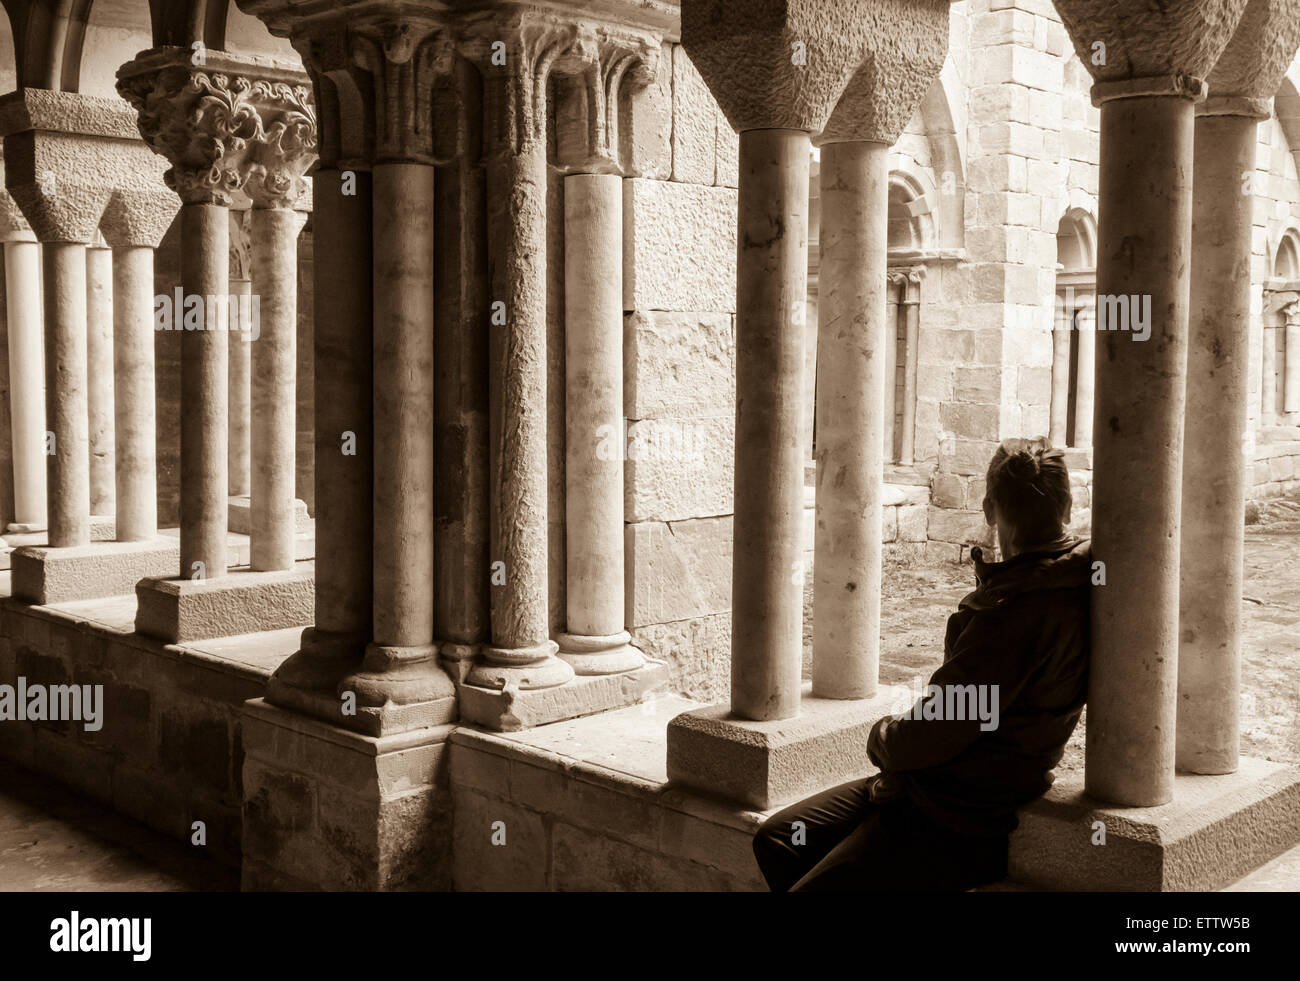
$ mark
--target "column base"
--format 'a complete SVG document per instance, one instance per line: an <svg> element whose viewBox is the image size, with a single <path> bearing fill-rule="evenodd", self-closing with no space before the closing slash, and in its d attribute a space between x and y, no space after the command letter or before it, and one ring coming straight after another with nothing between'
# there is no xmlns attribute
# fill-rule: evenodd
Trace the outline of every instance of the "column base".
<svg viewBox="0 0 1300 981"><path fill-rule="evenodd" d="M793 803L821 790L877 771L866 754L870 728L882 717L904 711L915 702L915 692L900 686L882 686L874 698L845 700L812 697L810 683L803 684L799 716L787 720L756 722L732 717L727 703L679 714L667 726L667 772L670 783L730 799L760 811Z"/></svg>
<svg viewBox="0 0 1300 981"><path fill-rule="evenodd" d="M343 702L339 694L342 680L360 669L368 637L366 633L339 634L322 631L313 626L303 630L300 649L280 664L267 683L265 698L268 704L313 717L335 725L344 725Z"/></svg>
<svg viewBox="0 0 1300 981"><path fill-rule="evenodd" d="M140 580L147 577L164 576L174 571L179 565L179 546L176 541L163 538L140 542L96 542L88 545L59 548L43 546L24 546L14 549L10 556L13 596L24 602L40 605L131 594Z"/></svg>
<svg viewBox="0 0 1300 981"><path fill-rule="evenodd" d="M473 723L495 731L511 732L594 714L639 703L649 694L664 687L668 680L667 666L661 661L647 661L642 667L618 674L577 676L565 684L538 689L486 688L471 684L457 684L461 722Z"/></svg>
<svg viewBox="0 0 1300 981"><path fill-rule="evenodd" d="M1236 773L1216 776L1177 774L1172 802L1149 808L1111 806L1085 796L1083 772L1063 773L1046 795L1020 811L1020 826L1011 838L1008 871L1012 881L1047 889L1077 891L1213 891L1233 883L1300 842L1300 769L1244 756Z"/></svg>
<svg viewBox="0 0 1300 981"><path fill-rule="evenodd" d="M355 696L355 715L344 716L340 725L376 737L449 723L456 719L456 702L454 685L438 662L436 645L406 647L372 644L367 645L360 670L341 679L338 690L341 696L351 691Z"/></svg>
<svg viewBox="0 0 1300 981"><path fill-rule="evenodd" d="M473 667L482 650L482 644L465 644L446 640L439 645L439 660L445 670L456 685L462 684Z"/></svg>
<svg viewBox="0 0 1300 981"><path fill-rule="evenodd" d="M7 525L5 529L5 534L33 534L47 531L48 527L46 523L18 523L14 522Z"/></svg>
<svg viewBox="0 0 1300 981"><path fill-rule="evenodd" d="M242 888L247 891L278 890L377 891L411 890L444 891L451 889L451 801L442 772L447 737L454 727L446 725L377 738L363 735L253 699L246 702L240 718L244 756L243 777Z"/></svg>
<svg viewBox="0 0 1300 981"><path fill-rule="evenodd" d="M136 632L171 644L310 625L314 619L314 565L301 570L262 572L240 571L211 579L145 578L135 586L138 604L135 625Z"/></svg>
<svg viewBox="0 0 1300 981"><path fill-rule="evenodd" d="M581 676L615 674L637 669L646 662L642 652L631 644L631 634L625 631L617 634L605 636L583 635L563 633L558 635L559 657L571 665L576 675Z"/></svg>
<svg viewBox="0 0 1300 981"><path fill-rule="evenodd" d="M555 641L548 640L534 647L509 649L483 645L479 658L467 674L465 682L478 687L501 690L508 688L523 690L543 689L564 684L574 677L573 668L556 656L558 646Z"/></svg>

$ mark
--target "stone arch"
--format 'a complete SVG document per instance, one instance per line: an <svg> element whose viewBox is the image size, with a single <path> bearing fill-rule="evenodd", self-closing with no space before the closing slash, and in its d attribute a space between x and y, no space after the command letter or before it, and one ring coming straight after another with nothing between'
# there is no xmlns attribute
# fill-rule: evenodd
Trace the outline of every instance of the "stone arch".
<svg viewBox="0 0 1300 981"><path fill-rule="evenodd" d="M952 93L964 90L950 56L946 59L940 75L931 86L918 111L924 132L930 144L932 169L937 183L937 192L934 198L934 210L940 217L938 224L941 235L934 243L935 247L960 248L964 245L965 219L965 171L963 147L957 133L964 131L964 119L958 119L953 107L961 105L953 100Z"/></svg>
<svg viewBox="0 0 1300 981"><path fill-rule="evenodd" d="M87 21L82 27L83 40L79 56L80 60L78 92L86 95L109 98L117 98L116 74L121 65L133 59L137 53L151 44L151 22L146 5L137 3L108 3L101 0L91 8Z"/></svg>
<svg viewBox="0 0 1300 981"><path fill-rule="evenodd" d="M92 0L2 0L8 14L13 37L17 86L69 92L79 91L81 58L86 25L91 10Z"/></svg>
<svg viewBox="0 0 1300 981"><path fill-rule="evenodd" d="M1300 170L1300 70L1294 62L1284 77L1274 100L1274 114L1282 130L1296 164L1298 173Z"/></svg>
<svg viewBox="0 0 1300 981"><path fill-rule="evenodd" d="M153 40L154 46L175 46L190 47L196 42L202 42L206 47L225 51L229 0L149 0Z"/></svg>
<svg viewBox="0 0 1300 981"><path fill-rule="evenodd" d="M1283 230L1275 247L1270 250L1270 274L1272 278L1290 281L1300 280L1300 226L1292 220Z"/></svg>
<svg viewBox="0 0 1300 981"><path fill-rule="evenodd" d="M1095 270L1097 253L1097 220L1091 213L1079 207L1070 207L1062 217L1058 225L1057 238L1057 262L1065 273L1080 273Z"/></svg>
<svg viewBox="0 0 1300 981"><path fill-rule="evenodd" d="M926 174L896 169L891 171L889 180L888 247L891 252L913 252L936 248L939 242L939 220L932 207L936 197L934 184Z"/></svg>

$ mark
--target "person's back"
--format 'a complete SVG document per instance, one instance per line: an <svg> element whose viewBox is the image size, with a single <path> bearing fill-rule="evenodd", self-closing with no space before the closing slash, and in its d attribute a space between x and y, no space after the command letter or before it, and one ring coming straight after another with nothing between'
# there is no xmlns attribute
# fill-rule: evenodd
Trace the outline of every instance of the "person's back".
<svg viewBox="0 0 1300 981"><path fill-rule="evenodd" d="M990 564L975 550L977 585L948 620L943 665L934 673L923 697L903 716L882 718L872 730L867 751L881 773L825 792L770 817L756 835L753 849L772 889L966 888L1001 877L1005 871L1007 836L1016 826L1015 810L1044 793L1082 711L1087 689L1089 603L1092 563L1087 542L1066 535L1071 505L1069 478L1061 452L1024 440L1007 440L998 450L989 467L984 511L1006 558Z"/></svg>

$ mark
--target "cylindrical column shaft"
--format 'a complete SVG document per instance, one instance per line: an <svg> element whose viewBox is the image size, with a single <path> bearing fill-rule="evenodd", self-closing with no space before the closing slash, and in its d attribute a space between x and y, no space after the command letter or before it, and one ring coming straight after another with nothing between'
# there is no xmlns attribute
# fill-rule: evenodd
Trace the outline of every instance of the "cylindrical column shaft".
<svg viewBox="0 0 1300 981"><path fill-rule="evenodd" d="M1193 100L1172 94L1109 99L1101 105L1100 238L1097 298L1129 296L1131 319L1146 309L1150 336L1142 341L1134 324L1112 324L1098 339L1094 438L1093 555L1104 567L1106 583L1091 590L1092 643L1086 755L1086 791L1097 799L1132 806L1152 806L1170 801L1173 791L1179 600L1179 526L1189 291Z"/></svg>
<svg viewBox="0 0 1300 981"><path fill-rule="evenodd" d="M229 470L228 485L230 496L245 496L251 494L251 361L252 339L247 331L231 330L229 334L228 355L229 416L228 443ZM241 304L240 309L248 309L252 295L252 282L247 279L230 279L232 305Z"/></svg>
<svg viewBox="0 0 1300 981"><path fill-rule="evenodd" d="M1076 383L1073 447L1088 448L1093 445L1093 433L1095 406L1097 328L1096 297L1090 296L1084 298L1072 320L1077 339Z"/></svg>
<svg viewBox="0 0 1300 981"><path fill-rule="evenodd" d="M374 470L374 643L386 647L428 648L433 642L433 219L433 168L424 164L386 163L374 167Z"/></svg>
<svg viewBox="0 0 1300 981"><path fill-rule="evenodd" d="M1051 375L1051 391L1049 441L1053 447L1066 447L1068 443L1070 344L1073 321L1072 312L1064 307L1062 300L1057 297L1053 335L1053 357Z"/></svg>
<svg viewBox="0 0 1300 981"><path fill-rule="evenodd" d="M86 251L87 273L87 360L89 368L87 385L88 407L90 509L92 515L110 515L114 513L115 482L114 448L114 373L107 367L113 363L114 307L112 249L91 246Z"/></svg>
<svg viewBox="0 0 1300 981"><path fill-rule="evenodd" d="M1300 412L1300 324L1289 319L1285 327L1285 352L1283 386L1283 412L1288 413Z"/></svg>
<svg viewBox="0 0 1300 981"><path fill-rule="evenodd" d="M115 521L117 541L145 541L157 536L157 517L154 344L154 250L147 246L124 246L113 249L113 368L115 392Z"/></svg>
<svg viewBox="0 0 1300 981"><path fill-rule="evenodd" d="M173 312L179 326L188 327L192 315L190 303L201 305L201 329L182 329L181 341L180 424L181 428L180 551L180 578L212 578L226 575L228 558L228 486L227 469L228 345L229 221L226 206L206 203L185 203L181 211L182 278L186 300L185 309Z"/></svg>
<svg viewBox="0 0 1300 981"><path fill-rule="evenodd" d="M874 695L878 684L883 457L886 420L892 418L885 400L886 334L890 326L885 293L893 289L886 278L888 202L888 145L859 141L828 144L821 149L821 300L817 371L818 429L814 593L813 694L823 698L862 698Z"/></svg>
<svg viewBox="0 0 1300 981"><path fill-rule="evenodd" d="M252 296L248 311L240 309L240 333L251 338L250 509L250 558L253 571L292 570L295 557L295 524L297 269L297 220L295 212L288 207L254 208L251 217L251 256Z"/></svg>
<svg viewBox="0 0 1300 981"><path fill-rule="evenodd" d="M1262 329L1261 406L1261 424L1270 425L1276 423L1277 397L1277 370L1276 359L1277 337L1276 328L1265 324Z"/></svg>
<svg viewBox="0 0 1300 981"><path fill-rule="evenodd" d="M639 667L645 659L631 646L624 619L623 357L622 234L622 177L585 174L565 178L565 222L566 562L567 632L560 637L560 654L580 674L614 673Z"/></svg>
<svg viewBox="0 0 1300 981"><path fill-rule="evenodd" d="M884 431L883 440L883 463L892 464L898 460L899 444L896 424L897 420L898 337L899 315L902 304L905 279L900 276L892 276L888 286L887 316L883 334L884 375L883 380Z"/></svg>
<svg viewBox="0 0 1300 981"><path fill-rule="evenodd" d="M50 547L80 546L90 543L90 512L88 435L86 280L86 246L76 243L44 243L46 418L51 443L47 448L47 508Z"/></svg>
<svg viewBox="0 0 1300 981"><path fill-rule="evenodd" d="M8 327L11 421L14 479L14 520L11 530L18 532L46 528L46 492L44 354L43 347L41 246L35 241L11 241L4 243Z"/></svg>
<svg viewBox="0 0 1300 981"><path fill-rule="evenodd" d="M898 458L900 464L909 465L914 462L915 444L915 418L917 395L920 298L918 282L914 291L915 295L909 296L904 305L905 317L904 390L901 418L900 447Z"/></svg>
<svg viewBox="0 0 1300 981"><path fill-rule="evenodd" d="M806 297L810 141L807 133L795 130L749 130L740 134L736 341L736 403L731 709L738 717L758 721L791 718L799 713L801 675L803 567L802 519L803 459L800 424L803 389L803 325L799 310ZM818 443L831 420L819 413ZM822 318L831 318L823 301ZM823 173L823 195L829 181ZM824 213L835 210L824 202Z"/></svg>
<svg viewBox="0 0 1300 981"><path fill-rule="evenodd" d="M1196 118L1189 334L1181 525L1180 622L1177 715L1177 767L1192 773L1217 774L1234 772L1238 764L1244 515L1247 475L1244 440L1247 424L1252 196L1240 194L1240 174L1253 171L1256 149L1257 119L1240 115L1203 115Z"/></svg>
<svg viewBox="0 0 1300 981"><path fill-rule="evenodd" d="M572 667L555 656L557 644L550 639L548 602L547 449L546 421L547 387L546 314L547 167L544 141L532 140L518 151L505 146L488 153L487 176L491 298L500 303L489 329L491 502L491 643L466 679L472 684L498 688L510 683L526 689L560 685L574 677Z"/></svg>

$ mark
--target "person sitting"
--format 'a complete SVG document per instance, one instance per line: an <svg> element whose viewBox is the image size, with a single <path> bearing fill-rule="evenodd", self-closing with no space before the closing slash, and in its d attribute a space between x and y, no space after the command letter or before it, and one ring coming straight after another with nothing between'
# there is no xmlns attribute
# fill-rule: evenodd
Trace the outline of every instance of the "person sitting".
<svg viewBox="0 0 1300 981"><path fill-rule="evenodd" d="M942 664L931 677L925 695L905 714L883 718L870 730L868 754L880 773L830 789L771 815L757 831L752 847L763 875L772 891L909 890L963 890L1005 878L1009 835L1017 826L1016 810L1045 793L1083 709L1087 691L1091 557L1089 543L1066 533L1073 499L1063 453L1035 440L1003 441L988 466L983 510L987 522L995 527L1002 561L987 562L979 548L972 551L977 584L948 619Z"/></svg>

